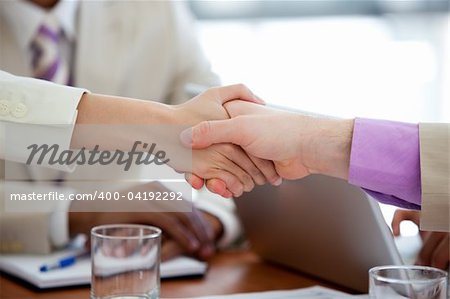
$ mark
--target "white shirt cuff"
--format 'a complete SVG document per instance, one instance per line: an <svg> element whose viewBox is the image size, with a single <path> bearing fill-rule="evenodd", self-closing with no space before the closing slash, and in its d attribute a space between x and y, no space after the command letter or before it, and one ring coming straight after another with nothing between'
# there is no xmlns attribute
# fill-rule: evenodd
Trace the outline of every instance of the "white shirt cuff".
<svg viewBox="0 0 450 299"><path fill-rule="evenodd" d="M32 78L16 76L0 71L0 99L2 102L3 112L0 116L0 120L18 123L48 125L65 125L74 124L77 107L81 98L84 93L89 92L85 89L72 87L57 84L47 81Z"/></svg>
<svg viewBox="0 0 450 299"><path fill-rule="evenodd" d="M27 147L33 144L58 144L62 150L69 149L77 114L77 107L82 96L88 90L59 85L46 81L31 78L15 76L5 72L0 71L0 132L0 144L5 145L0 147L0 157L10 161L25 163L29 157L30 151ZM48 165L47 161L43 161L42 166L68 171L74 168L65 166Z"/></svg>
<svg viewBox="0 0 450 299"><path fill-rule="evenodd" d="M241 224L235 211L235 206L232 199L225 199L206 190L203 190L198 193L198 196L195 201L195 206L199 209L212 215L219 219L223 226L223 234L218 243L218 248L225 248L230 246L242 235L242 231Z"/></svg>

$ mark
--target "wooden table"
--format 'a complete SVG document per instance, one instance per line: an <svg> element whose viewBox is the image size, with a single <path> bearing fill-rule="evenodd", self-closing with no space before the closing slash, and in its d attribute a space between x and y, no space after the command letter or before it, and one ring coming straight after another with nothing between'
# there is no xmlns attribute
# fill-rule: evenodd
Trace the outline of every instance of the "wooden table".
<svg viewBox="0 0 450 299"><path fill-rule="evenodd" d="M266 263L253 253L246 250L220 252L210 262L210 267L205 277L199 278L188 278L169 280L163 280L161 286L161 295L165 298L182 298L198 296L226 294L284 289L294 289L307 287L315 285L320 285L344 291L349 291L312 277L294 272L290 270ZM89 298L89 287L79 287L42 291L34 289L20 281L8 276L0 275L0 299L33 299L37 298L56 299L74 299Z"/></svg>

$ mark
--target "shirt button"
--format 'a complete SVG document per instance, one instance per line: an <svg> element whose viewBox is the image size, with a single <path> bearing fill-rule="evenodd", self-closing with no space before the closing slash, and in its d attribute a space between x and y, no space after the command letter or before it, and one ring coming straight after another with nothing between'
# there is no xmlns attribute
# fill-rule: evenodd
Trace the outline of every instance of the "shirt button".
<svg viewBox="0 0 450 299"><path fill-rule="evenodd" d="M4 100L0 100L0 116L5 116L9 114L10 113L9 102L10 101Z"/></svg>
<svg viewBox="0 0 450 299"><path fill-rule="evenodd" d="M12 108L11 113L12 115L17 118L22 118L26 115L28 110L27 106L22 103L18 103Z"/></svg>

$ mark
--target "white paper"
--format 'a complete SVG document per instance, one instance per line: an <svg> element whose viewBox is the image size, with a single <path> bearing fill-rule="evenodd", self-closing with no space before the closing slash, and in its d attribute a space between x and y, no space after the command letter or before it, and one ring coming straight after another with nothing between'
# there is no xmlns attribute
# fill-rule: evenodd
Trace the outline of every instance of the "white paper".
<svg viewBox="0 0 450 299"><path fill-rule="evenodd" d="M284 291L275 291L252 293L247 293L230 295L214 296L207 296L203 297L191 298L192 299L300 299L304 298L311 299L347 299L364 298L368 298L368 295L356 296L350 295L345 293L322 287L318 286L313 287L294 290Z"/></svg>

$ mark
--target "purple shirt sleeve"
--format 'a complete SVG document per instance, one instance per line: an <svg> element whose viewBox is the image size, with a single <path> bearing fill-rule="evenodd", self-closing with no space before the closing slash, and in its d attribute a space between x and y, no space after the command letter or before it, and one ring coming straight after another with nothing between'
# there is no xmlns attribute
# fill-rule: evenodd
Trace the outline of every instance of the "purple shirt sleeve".
<svg viewBox="0 0 450 299"><path fill-rule="evenodd" d="M348 183L362 187L368 193L379 201L388 204L410 209L420 209L421 205L420 153L419 146L419 132L418 125L405 123L357 118L355 121L352 142Z"/></svg>

